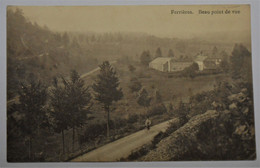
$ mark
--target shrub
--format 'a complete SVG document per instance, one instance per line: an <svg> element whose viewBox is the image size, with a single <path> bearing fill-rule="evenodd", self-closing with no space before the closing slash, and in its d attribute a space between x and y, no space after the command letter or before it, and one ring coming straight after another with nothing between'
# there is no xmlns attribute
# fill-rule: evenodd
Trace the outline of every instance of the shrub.
<svg viewBox="0 0 260 168"><path fill-rule="evenodd" d="M106 123L104 122L100 122L102 123L96 123L88 125L85 129L84 134L80 136L80 139L79 139L81 143L86 142L92 141L93 140L100 135L105 135L106 133Z"/></svg>
<svg viewBox="0 0 260 168"><path fill-rule="evenodd" d="M139 116L137 114L134 114L130 115L127 121L127 123L134 123L138 121Z"/></svg>
<svg viewBox="0 0 260 168"><path fill-rule="evenodd" d="M163 103L159 103L161 104L157 104L150 109L148 111L148 115L151 116L158 115L162 114L167 113L167 109Z"/></svg>
<svg viewBox="0 0 260 168"><path fill-rule="evenodd" d="M115 120L110 121L111 130L112 129L118 129L126 126L127 122L127 120L126 119L118 118L120 117L113 119Z"/></svg>

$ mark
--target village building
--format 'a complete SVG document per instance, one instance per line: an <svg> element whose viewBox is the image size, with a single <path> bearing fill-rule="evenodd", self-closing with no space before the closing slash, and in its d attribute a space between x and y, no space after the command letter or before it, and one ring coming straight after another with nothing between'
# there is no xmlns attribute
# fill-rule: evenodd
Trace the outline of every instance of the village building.
<svg viewBox="0 0 260 168"><path fill-rule="evenodd" d="M202 55L198 55L196 59L195 60L196 63L198 64L199 68L200 71L207 70L216 70L221 62L222 60L221 58L217 57L209 57Z"/></svg>
<svg viewBox="0 0 260 168"><path fill-rule="evenodd" d="M198 55L195 60L195 61L198 65L199 69L199 71L203 71L205 68L204 62L207 58L207 56L203 55L199 54L201 55Z"/></svg>
<svg viewBox="0 0 260 168"><path fill-rule="evenodd" d="M167 57L159 57L155 59L149 63L149 67L153 69L158 70L164 72L170 72L172 68L172 64L173 58Z"/></svg>
<svg viewBox="0 0 260 168"><path fill-rule="evenodd" d="M184 70L187 67L191 66L193 62L192 60L174 60L173 58L169 57L159 57L153 60L153 61L149 63L149 67L153 69L158 70L164 72L175 72Z"/></svg>
<svg viewBox="0 0 260 168"><path fill-rule="evenodd" d="M172 62L172 64L171 68L173 68L170 70L174 72L175 71L181 71L185 69L187 67L191 66L193 63L193 61L187 60L176 60Z"/></svg>

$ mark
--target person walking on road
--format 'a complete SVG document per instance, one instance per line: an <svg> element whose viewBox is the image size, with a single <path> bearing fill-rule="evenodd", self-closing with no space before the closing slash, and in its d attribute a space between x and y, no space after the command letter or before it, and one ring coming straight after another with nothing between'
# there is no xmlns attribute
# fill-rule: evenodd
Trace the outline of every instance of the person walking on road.
<svg viewBox="0 0 260 168"><path fill-rule="evenodd" d="M151 124L151 120L149 118L148 116L145 122L145 125L148 131L150 128Z"/></svg>

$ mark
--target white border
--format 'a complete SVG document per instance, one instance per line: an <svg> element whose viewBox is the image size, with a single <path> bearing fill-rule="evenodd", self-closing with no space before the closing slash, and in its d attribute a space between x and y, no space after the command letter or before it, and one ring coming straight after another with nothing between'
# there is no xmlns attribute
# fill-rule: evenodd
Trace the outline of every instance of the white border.
<svg viewBox="0 0 260 168"><path fill-rule="evenodd" d="M260 117L260 104L258 103L260 99L260 65L259 39L260 37L260 1L248 0L215 0L213 1L207 0L139 0L0 0L0 78L1 76L0 85L0 105L1 109L0 114L0 167L112 167L183 167L260 167L260 143L260 137L259 133L260 127L259 121ZM34 6L84 6L107 5L205 5L208 4L251 4L251 26L252 48L253 74L253 86L254 92L255 114L256 137L257 147L257 160L253 161L204 161L174 162L131 162L87 163L70 163L66 162L58 163L8 163L6 160L6 7L9 5Z"/></svg>

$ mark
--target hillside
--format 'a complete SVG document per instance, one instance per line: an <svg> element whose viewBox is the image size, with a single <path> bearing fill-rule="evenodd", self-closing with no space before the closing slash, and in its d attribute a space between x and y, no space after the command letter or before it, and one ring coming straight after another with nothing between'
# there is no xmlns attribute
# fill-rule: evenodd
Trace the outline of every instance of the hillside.
<svg viewBox="0 0 260 168"><path fill-rule="evenodd" d="M256 158L255 143L255 134L253 118L253 109L251 108L252 102L247 89L245 87L236 93L230 94L226 100L217 105L223 108L216 108L216 103L212 103L211 107L205 113L194 116L184 125L159 142L156 146L156 148L140 158L138 160L146 161L153 160L161 161L192 160L252 160ZM223 107L225 103L227 106Z"/></svg>

